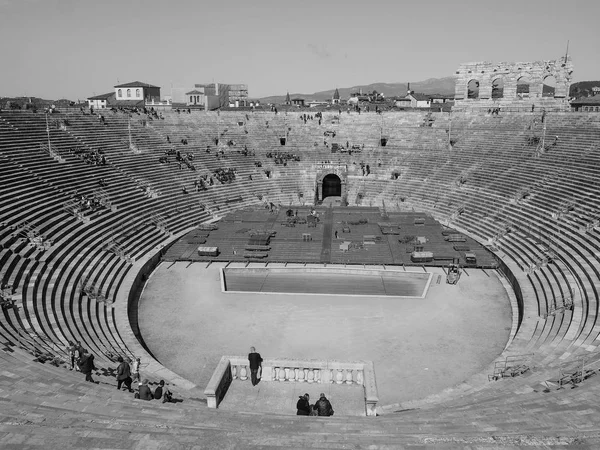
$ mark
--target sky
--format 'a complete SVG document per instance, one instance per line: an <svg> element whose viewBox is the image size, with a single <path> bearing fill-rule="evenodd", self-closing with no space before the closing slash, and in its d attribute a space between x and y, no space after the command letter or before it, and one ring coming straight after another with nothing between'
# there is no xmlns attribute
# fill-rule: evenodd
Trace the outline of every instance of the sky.
<svg viewBox="0 0 600 450"><path fill-rule="evenodd" d="M112 91L114 84L139 81L161 86L161 95L169 95L171 87L191 89L196 82L247 83L251 98L298 93L308 94L318 91L378 82L407 82L452 76L460 63L476 61L532 61L564 57L568 40L574 67L574 81L600 80L600 0L463 0L177 0L0 0L0 96L32 96L50 99L66 98L75 100Z"/></svg>

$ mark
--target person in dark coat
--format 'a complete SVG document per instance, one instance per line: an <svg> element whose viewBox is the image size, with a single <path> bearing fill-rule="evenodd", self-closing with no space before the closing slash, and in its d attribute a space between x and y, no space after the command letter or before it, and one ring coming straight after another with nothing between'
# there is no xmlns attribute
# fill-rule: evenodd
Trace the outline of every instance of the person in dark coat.
<svg viewBox="0 0 600 450"><path fill-rule="evenodd" d="M303 415L308 416L310 415L311 407L309 403L309 395L310 394L306 393L302 396L300 396L296 406L297 408L297 415Z"/></svg>
<svg viewBox="0 0 600 450"><path fill-rule="evenodd" d="M328 399L326 398L324 393L320 393L320 399L314 404L313 409L318 412L318 416L330 416L334 414L332 406Z"/></svg>
<svg viewBox="0 0 600 450"><path fill-rule="evenodd" d="M164 380L160 380L159 385L155 390L154 395L154 399L158 400L162 398L163 398L163 403L168 403L172 401L172 395L171 391L167 388L166 389Z"/></svg>
<svg viewBox="0 0 600 450"><path fill-rule="evenodd" d="M258 370L261 366L263 360L260 354L256 352L256 348L251 346L249 356L248 354L249 365L251 373L251 377L252 385L255 386L259 381L258 374Z"/></svg>
<svg viewBox="0 0 600 450"><path fill-rule="evenodd" d="M148 385L148 379L144 379L142 383L140 384L139 389L139 393L136 393L135 398L138 398L144 400L151 400L153 399L153 395Z"/></svg>
<svg viewBox="0 0 600 450"><path fill-rule="evenodd" d="M92 371L96 369L94 365L94 355L87 353L87 350L83 349L83 354L80 359L79 366L81 371L86 377L86 381L95 382L92 377Z"/></svg>
<svg viewBox="0 0 600 450"><path fill-rule="evenodd" d="M121 389L122 385L125 384L126 388L131 392L133 391L131 387L132 383L131 373L130 366L120 355L118 358L119 365L117 369L117 389Z"/></svg>

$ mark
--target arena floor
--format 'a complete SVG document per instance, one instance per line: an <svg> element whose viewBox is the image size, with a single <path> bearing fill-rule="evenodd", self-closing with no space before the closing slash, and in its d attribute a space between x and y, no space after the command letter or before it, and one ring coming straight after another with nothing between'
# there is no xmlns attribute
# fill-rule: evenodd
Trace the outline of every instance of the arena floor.
<svg viewBox="0 0 600 450"><path fill-rule="evenodd" d="M162 262L150 278L141 296L139 310L139 326L147 346L161 363L200 386L206 386L221 355L245 355L252 344L265 357L343 360L370 360L374 362L381 406L427 397L458 384L470 376L481 371L502 352L508 339L511 326L511 309L507 294L494 271L488 270L467 269L456 286L446 285L442 268L427 267L432 279L425 298L372 297L261 293L225 293L221 291L220 271L227 263L185 262ZM260 262L248 267L265 267ZM332 281L319 278L320 282L328 284Z"/></svg>

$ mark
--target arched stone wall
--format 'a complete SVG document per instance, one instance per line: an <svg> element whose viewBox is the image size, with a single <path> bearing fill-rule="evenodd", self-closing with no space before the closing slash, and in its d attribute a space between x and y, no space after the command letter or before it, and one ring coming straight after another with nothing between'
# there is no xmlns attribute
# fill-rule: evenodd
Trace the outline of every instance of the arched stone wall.
<svg viewBox="0 0 600 450"><path fill-rule="evenodd" d="M347 168L345 165L341 166L331 165L322 165L317 168L317 175L316 179L317 189L317 201L323 201L323 180L327 175L332 174L336 175L340 178L341 184L341 193L342 201L346 201L347 197Z"/></svg>
<svg viewBox="0 0 600 450"><path fill-rule="evenodd" d="M484 107L487 102L492 102L492 86L495 79L502 78L504 82L504 88L502 100L504 104L515 103L541 104L543 82L546 77L553 76L556 81L554 97L544 97L543 103L549 106L568 105L567 99L572 78L573 66L570 57L564 57L559 59L529 62L504 62L500 63L484 62L463 63L456 72L455 97L455 104L460 107L477 102ZM518 96L517 91L517 81L525 76L530 82L529 96ZM474 79L479 80L479 99L468 99L468 82Z"/></svg>

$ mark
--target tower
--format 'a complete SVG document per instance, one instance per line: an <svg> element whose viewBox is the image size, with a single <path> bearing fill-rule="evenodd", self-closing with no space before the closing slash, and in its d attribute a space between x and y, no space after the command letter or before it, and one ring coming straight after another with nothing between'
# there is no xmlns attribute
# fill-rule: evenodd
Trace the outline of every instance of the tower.
<svg viewBox="0 0 600 450"><path fill-rule="evenodd" d="M339 104L340 102L340 95L338 89L336 88L334 93L333 96L332 100L332 104Z"/></svg>

